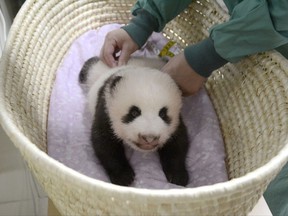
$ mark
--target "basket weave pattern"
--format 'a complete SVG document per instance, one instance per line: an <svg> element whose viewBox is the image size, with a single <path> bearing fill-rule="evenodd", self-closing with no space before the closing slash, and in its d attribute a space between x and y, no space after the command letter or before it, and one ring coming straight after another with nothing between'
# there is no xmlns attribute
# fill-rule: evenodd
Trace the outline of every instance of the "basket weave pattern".
<svg viewBox="0 0 288 216"><path fill-rule="evenodd" d="M273 52L264 53L252 56L234 65L229 64L214 72L207 82L206 87L216 110L220 122L227 155L227 165L230 181L210 186L191 189L160 190L145 190L121 187L89 178L68 168L49 157L46 153L46 135L49 100L57 69L73 41L85 32L109 23L127 23L130 17L130 9L135 1L129 0L114 1L80 0L27 0L13 24L1 62L0 91L0 119L4 129L21 152L32 171L62 215L179 215L244 215L250 211L263 193L267 186L287 161L288 102L288 67L287 60ZM229 18L213 0L194 1L189 8L166 26L163 33L166 37L175 41L183 47L207 37L211 26L225 21Z"/></svg>

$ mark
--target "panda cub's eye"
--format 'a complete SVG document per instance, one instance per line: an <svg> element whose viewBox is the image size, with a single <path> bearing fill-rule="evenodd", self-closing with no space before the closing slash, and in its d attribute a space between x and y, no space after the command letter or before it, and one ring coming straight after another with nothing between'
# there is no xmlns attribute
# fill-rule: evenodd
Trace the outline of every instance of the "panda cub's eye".
<svg viewBox="0 0 288 216"><path fill-rule="evenodd" d="M131 122L139 116L141 115L141 111L140 108L139 108L136 106L131 106L128 112L125 116L122 117L122 122L127 124Z"/></svg>
<svg viewBox="0 0 288 216"><path fill-rule="evenodd" d="M168 108L166 107L162 107L164 108L161 108L159 112L159 116L165 123L170 124L171 120L172 119L168 116L167 111L168 113Z"/></svg>

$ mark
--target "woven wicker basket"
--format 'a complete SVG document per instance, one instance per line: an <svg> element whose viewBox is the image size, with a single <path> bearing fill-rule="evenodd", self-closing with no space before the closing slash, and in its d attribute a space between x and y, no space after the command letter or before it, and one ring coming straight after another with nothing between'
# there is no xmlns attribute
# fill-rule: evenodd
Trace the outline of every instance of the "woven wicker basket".
<svg viewBox="0 0 288 216"><path fill-rule="evenodd" d="M71 43L83 33L108 23L127 23L130 17L130 9L135 1L129 0L48 0L27 0L15 20L10 33L1 63L0 86L0 118L2 126L20 151L34 174L60 212L64 215L197 215L245 215L252 209L271 181L287 161L288 153L287 143L288 125L288 62L278 54L273 52L259 54L248 58L234 65L230 64L214 72L207 82L206 86L217 113L220 122L227 155L227 167L230 181L210 186L188 189L158 190L150 190L122 187L92 179L66 167L53 159L46 154L46 141L47 119L50 95L56 71ZM209 34L208 29L215 24L225 21L229 16L212 0L194 1L190 7L165 27L163 35L177 42L182 47L200 40Z"/></svg>

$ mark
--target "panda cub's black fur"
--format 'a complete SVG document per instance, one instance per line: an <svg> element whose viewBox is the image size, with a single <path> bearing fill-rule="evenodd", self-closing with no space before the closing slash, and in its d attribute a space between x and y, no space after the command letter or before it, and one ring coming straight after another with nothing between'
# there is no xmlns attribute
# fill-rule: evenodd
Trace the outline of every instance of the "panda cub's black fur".
<svg viewBox="0 0 288 216"><path fill-rule="evenodd" d="M124 147L132 138L127 139L127 143L122 137L127 135L122 135L121 127L132 127L131 124L135 123L139 124L141 129L141 119L142 114L145 121L149 118L145 116L146 110L133 103L127 107L126 112L123 116L119 116L119 126L115 125L111 116L116 115L111 112L118 112L118 108L110 106L117 96L118 91L122 88L127 88L127 86L121 86L121 82L125 82L126 76L126 65L118 68L108 69L105 73L110 70L116 70L113 74L106 79L100 87L97 93L93 123L91 129L91 141L96 154L112 183L119 185L127 186L133 183L135 175L134 171L126 157ZM151 117L152 123L155 118L155 125L159 124L161 128L167 127L170 131L169 137L165 138L165 142L161 144L161 134L153 134L153 130L146 134L141 132L129 145L136 150L145 151L154 151L154 145L159 155L162 168L168 181L175 184L184 186L187 185L189 178L186 166L186 156L189 146L188 138L186 128L180 115L180 110L177 116L177 123L174 130L171 125L176 121L173 117L169 116L170 107L160 105L157 109L157 117ZM94 73L93 65L98 64L98 58L92 58L85 63L80 73L79 78L80 83L86 83L89 78L89 73ZM148 61L150 60L140 58L139 61ZM137 60L134 67L137 71ZM143 97L140 101L145 100ZM134 99L132 96L132 103Z"/></svg>

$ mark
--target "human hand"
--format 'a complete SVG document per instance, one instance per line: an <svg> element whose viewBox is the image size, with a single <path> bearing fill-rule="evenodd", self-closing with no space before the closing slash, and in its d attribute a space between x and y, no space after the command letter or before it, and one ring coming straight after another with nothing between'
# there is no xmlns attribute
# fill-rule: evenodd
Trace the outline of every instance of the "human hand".
<svg viewBox="0 0 288 216"><path fill-rule="evenodd" d="M138 49L139 49L138 45L136 44L125 30L121 29L117 29L112 31L107 34L105 39L104 44L101 50L100 59L109 66L112 67L124 65L126 64L130 57L130 55ZM119 51L120 55L118 56Z"/></svg>
<svg viewBox="0 0 288 216"><path fill-rule="evenodd" d="M183 94L183 96L189 96L194 94L198 92L198 91L204 84L206 80L206 78L201 76L194 71L190 66L186 60L183 52L179 54L178 54L168 61L161 70L169 74L179 86Z"/></svg>

